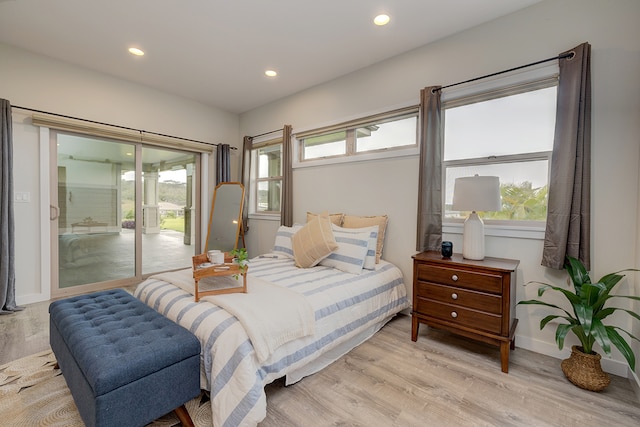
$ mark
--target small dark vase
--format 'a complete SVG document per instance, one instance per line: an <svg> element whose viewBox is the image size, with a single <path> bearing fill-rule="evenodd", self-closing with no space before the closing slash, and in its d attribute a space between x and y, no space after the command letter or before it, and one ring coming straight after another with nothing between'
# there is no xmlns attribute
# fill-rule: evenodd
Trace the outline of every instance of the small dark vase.
<svg viewBox="0 0 640 427"><path fill-rule="evenodd" d="M443 241L441 245L441 251L442 257L447 259L452 257L453 252L453 246L452 242L448 241Z"/></svg>

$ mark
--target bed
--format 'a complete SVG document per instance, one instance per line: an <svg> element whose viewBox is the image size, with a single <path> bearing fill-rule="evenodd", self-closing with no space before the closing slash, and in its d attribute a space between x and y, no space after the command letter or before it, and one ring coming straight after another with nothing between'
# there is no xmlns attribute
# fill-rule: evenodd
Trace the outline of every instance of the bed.
<svg viewBox="0 0 640 427"><path fill-rule="evenodd" d="M246 325L242 313L238 314L235 306L228 307L215 297L205 297L196 303L189 287L191 269L151 277L139 285L134 292L135 296L165 316L186 328L196 335L202 344L201 365L201 387L210 392L214 426L254 426L266 417L266 398L264 386L283 376L288 386L325 367L369 338L394 316L409 305L401 271L391 263L382 260L356 275L328 265L319 265L308 268L298 268L293 258L281 250L250 259L247 276L249 290L248 294L232 294L235 299L251 296L260 300L266 312L262 314L275 320L281 316L273 314L291 310L293 316L305 317L303 307L308 306L313 322L312 332L300 330L266 351L252 327ZM287 292L293 296L291 303L284 303ZM261 311L254 306L248 312Z"/></svg>

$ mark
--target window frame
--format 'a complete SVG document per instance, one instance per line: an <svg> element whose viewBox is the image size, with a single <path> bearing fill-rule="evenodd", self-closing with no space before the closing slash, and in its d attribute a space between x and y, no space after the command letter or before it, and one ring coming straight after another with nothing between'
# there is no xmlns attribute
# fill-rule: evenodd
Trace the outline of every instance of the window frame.
<svg viewBox="0 0 640 427"><path fill-rule="evenodd" d="M263 182L280 182L280 201L282 201L282 185L283 177L282 173L284 165L281 165L280 175L271 177L259 178L259 150L267 147L279 145L280 147L281 162L282 162L283 144L283 140L282 135L275 137L269 134L270 138L256 141L253 142L251 148L251 161L250 184L249 213L249 218L260 219L267 219L280 220L281 214L281 209L277 211L258 211L258 183Z"/></svg>
<svg viewBox="0 0 640 427"><path fill-rule="evenodd" d="M554 62L488 79L479 83L464 84L454 89L443 89L441 103L443 144L447 144L444 140L444 129L446 118L446 109L542 89L558 85L558 63ZM487 158L471 158L442 161L442 216L443 220L442 227L444 233L463 234L464 219L450 218L445 217L446 211L446 183L447 167L478 166L545 160L548 162L547 179L547 186L550 180L552 149L548 151L540 151L497 156L491 156ZM544 239L546 221L499 220L485 219L485 234L491 236L512 237L538 239ZM444 146L441 154L444 156Z"/></svg>
<svg viewBox="0 0 640 427"><path fill-rule="evenodd" d="M293 168L309 167L314 166L336 164L396 157L419 155L418 134L419 126L418 122L419 108L416 104L391 110L376 114L364 116L339 123L296 132L293 136ZM357 145L356 130L363 127L405 119L412 117L416 117L415 144L396 146L358 152ZM304 159L304 142L306 138L321 136L341 131L346 131L345 144L345 153L336 155L308 159Z"/></svg>

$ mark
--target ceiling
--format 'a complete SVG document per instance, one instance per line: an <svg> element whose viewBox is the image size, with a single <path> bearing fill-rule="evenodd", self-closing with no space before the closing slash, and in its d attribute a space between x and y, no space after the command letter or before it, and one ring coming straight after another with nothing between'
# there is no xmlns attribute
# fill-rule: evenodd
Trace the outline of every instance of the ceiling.
<svg viewBox="0 0 640 427"><path fill-rule="evenodd" d="M0 0L0 42L193 100L234 113L244 112L480 24L529 6L541 0L224 0ZM374 26L372 20L379 13L390 14L391 22L385 27ZM144 50L145 56L135 57L126 51L131 45ZM265 69L275 69L279 74L274 79L264 76Z"/></svg>

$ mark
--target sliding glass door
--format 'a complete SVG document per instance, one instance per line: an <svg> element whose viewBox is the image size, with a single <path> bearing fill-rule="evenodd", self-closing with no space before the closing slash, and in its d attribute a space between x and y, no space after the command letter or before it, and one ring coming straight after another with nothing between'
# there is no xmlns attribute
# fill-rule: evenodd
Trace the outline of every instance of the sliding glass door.
<svg viewBox="0 0 640 427"><path fill-rule="evenodd" d="M138 283L144 276L163 271L189 267L194 253L198 221L192 220L198 217L195 200L199 154L147 147L137 143L120 142L88 137L52 132L51 146L52 158L51 200L52 206L52 296L60 296Z"/></svg>
<svg viewBox="0 0 640 427"><path fill-rule="evenodd" d="M169 151L162 149L142 147L142 154L142 227L142 274L146 275L160 271L172 270L191 266L194 253L196 215L194 207L196 181L194 180L196 159L194 154Z"/></svg>

